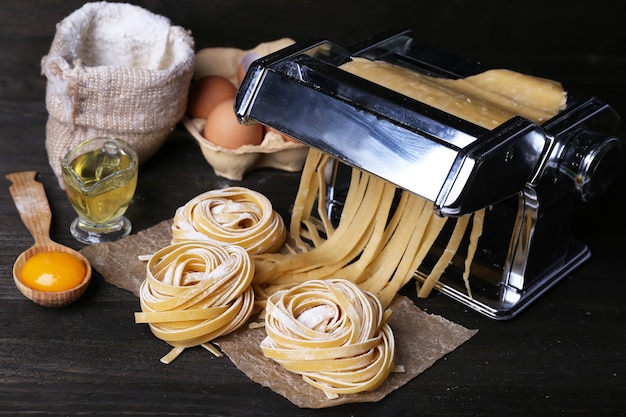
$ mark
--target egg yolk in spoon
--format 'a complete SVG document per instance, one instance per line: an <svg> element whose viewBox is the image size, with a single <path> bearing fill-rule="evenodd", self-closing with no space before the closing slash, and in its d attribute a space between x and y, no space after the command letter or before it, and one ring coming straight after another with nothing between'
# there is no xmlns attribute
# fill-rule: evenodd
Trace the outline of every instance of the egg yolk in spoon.
<svg viewBox="0 0 626 417"><path fill-rule="evenodd" d="M79 285L85 277L86 272L86 268L82 261L71 254L63 252L53 251L38 253L27 260L21 270L20 280L31 289L48 292L57 292L69 290Z"/></svg>

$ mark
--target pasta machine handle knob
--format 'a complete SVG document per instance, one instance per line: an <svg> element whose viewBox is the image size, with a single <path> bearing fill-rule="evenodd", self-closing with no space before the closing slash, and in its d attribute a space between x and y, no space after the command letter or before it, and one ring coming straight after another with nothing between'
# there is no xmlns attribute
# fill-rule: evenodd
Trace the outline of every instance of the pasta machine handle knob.
<svg viewBox="0 0 626 417"><path fill-rule="evenodd" d="M622 143L618 137L587 131L582 131L570 141L564 151L559 168L560 174L566 178L568 183L580 199L585 202L592 201L606 191L615 177L622 163Z"/></svg>

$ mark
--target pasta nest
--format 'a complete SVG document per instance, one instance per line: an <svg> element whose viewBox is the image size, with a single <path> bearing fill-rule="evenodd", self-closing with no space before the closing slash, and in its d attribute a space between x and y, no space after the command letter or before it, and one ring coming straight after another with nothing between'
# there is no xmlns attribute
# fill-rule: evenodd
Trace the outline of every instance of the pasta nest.
<svg viewBox="0 0 626 417"><path fill-rule="evenodd" d="M177 209L173 221L172 230L173 242L177 242L189 240L204 240L219 244L235 244L241 246L251 254L269 253L274 252L281 248L286 238L286 229L282 217L274 211L270 200L260 193L243 187L229 187L222 189L212 190L199 195Z"/></svg>
<svg viewBox="0 0 626 417"><path fill-rule="evenodd" d="M359 288L356 284L344 279L329 279L325 280L311 280L288 289L274 293L267 300L265 321L266 337L260 344L265 356L276 361L289 371L300 374L307 383L324 391L328 397L376 389L387 377L394 367L395 345L393 332L387 322L392 310L383 311L380 301L372 294Z"/></svg>
<svg viewBox="0 0 626 417"><path fill-rule="evenodd" d="M147 264L147 276L140 288L140 301L142 312L135 314L136 323L148 323L154 335L175 347L183 348L201 345L214 339L219 336L227 334L246 323L254 309L254 293L251 284L254 274L254 265L248 253L240 246L232 245L218 245L204 241L189 241L173 244L165 247L153 254Z"/></svg>

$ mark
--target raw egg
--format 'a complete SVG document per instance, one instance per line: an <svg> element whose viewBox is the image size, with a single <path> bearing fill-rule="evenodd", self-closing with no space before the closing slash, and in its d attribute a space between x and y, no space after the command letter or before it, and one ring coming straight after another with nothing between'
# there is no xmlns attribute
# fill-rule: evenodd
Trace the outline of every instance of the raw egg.
<svg viewBox="0 0 626 417"><path fill-rule="evenodd" d="M194 82L190 87L187 108L187 114L193 118L207 118L216 105L227 99L234 98L236 95L237 89L227 78L216 75L211 75L202 78Z"/></svg>
<svg viewBox="0 0 626 417"><path fill-rule="evenodd" d="M82 261L69 253L52 251L50 252L41 252L29 258L22 267L20 279L23 283L32 289L40 291L51 292L57 292L66 291L76 287L82 282L86 274L86 268Z"/></svg>
<svg viewBox="0 0 626 417"><path fill-rule="evenodd" d="M207 118L204 130L204 137L211 142L224 148L235 149L245 145L260 145L263 139L264 128L261 124L244 125L239 123L234 110L234 99L232 98L224 101L215 106Z"/></svg>

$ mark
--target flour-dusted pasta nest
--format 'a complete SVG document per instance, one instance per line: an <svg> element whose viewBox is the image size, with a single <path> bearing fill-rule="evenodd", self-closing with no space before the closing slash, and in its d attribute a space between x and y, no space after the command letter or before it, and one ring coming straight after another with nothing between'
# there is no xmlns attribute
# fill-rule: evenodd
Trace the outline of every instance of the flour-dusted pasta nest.
<svg viewBox="0 0 626 417"><path fill-rule="evenodd" d="M212 242L216 244L233 244L241 246L251 254L270 253L274 252L281 248L286 238L286 229L282 217L275 211L269 199L259 192L243 187L227 187L222 189L212 190L201 194L192 199L183 206L178 208L173 219L172 230L173 242L177 242L189 240L202 240Z"/></svg>
<svg viewBox="0 0 626 417"><path fill-rule="evenodd" d="M267 336L260 345L265 356L278 362L287 370L300 374L306 382L323 391L328 397L374 390L387 378L394 368L395 344L393 332L387 322L391 314L390 310L383 311L381 303L373 294L362 290L355 284L342 279L312 280L283 291L276 292L267 299L265 325Z"/></svg>
<svg viewBox="0 0 626 417"><path fill-rule="evenodd" d="M147 276L140 288L140 301L142 312L135 314L136 323L148 323L153 334L175 348L161 360L168 364L186 348L201 345L212 351L217 352L213 347L206 344L216 338L229 333L245 324L254 311L254 292L251 285L254 274L254 265L248 253L240 246L232 245L216 245L206 241L200 242L187 241L167 246L152 255L147 264Z"/></svg>

